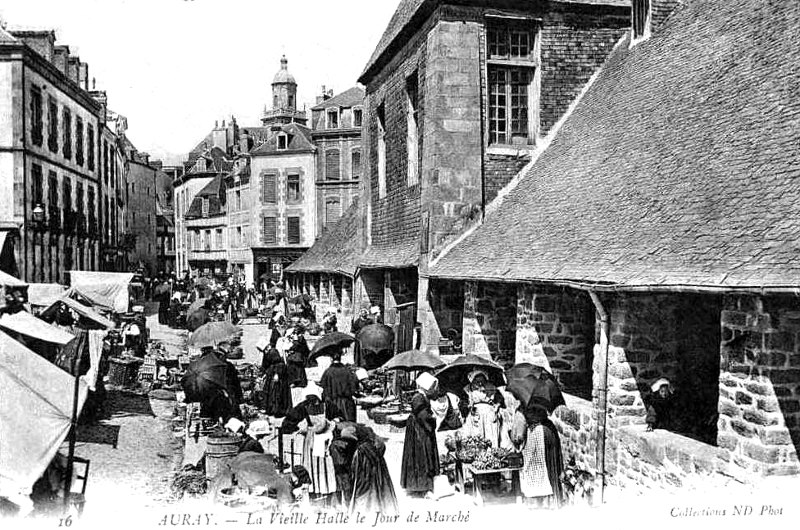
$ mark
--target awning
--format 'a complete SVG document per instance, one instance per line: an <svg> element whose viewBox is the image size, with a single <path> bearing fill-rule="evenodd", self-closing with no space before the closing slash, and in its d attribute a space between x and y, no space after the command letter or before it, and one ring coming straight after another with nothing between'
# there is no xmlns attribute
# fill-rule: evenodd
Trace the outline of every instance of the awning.
<svg viewBox="0 0 800 530"><path fill-rule="evenodd" d="M0 318L0 328L50 343L58 344L63 346L73 340L75 336L52 325L40 319L25 311L20 311L13 314L3 314Z"/></svg>
<svg viewBox="0 0 800 530"><path fill-rule="evenodd" d="M134 273L119 273L84 271L70 271L70 286L82 296L95 305L110 309L119 313L124 313L128 311L129 297L129 285L134 279Z"/></svg>
<svg viewBox="0 0 800 530"><path fill-rule="evenodd" d="M0 270L0 285L7 287L16 288L23 288L29 285L28 284L17 278ZM0 231L0 237L3 237L5 233ZM2 241L0 241L0 245L2 245Z"/></svg>
<svg viewBox="0 0 800 530"><path fill-rule="evenodd" d="M19 274L16 261L14 247L14 237L8 237L10 229L16 232L16 228L9 227L8 223L0 223L0 272L5 272L15 276Z"/></svg>
<svg viewBox="0 0 800 530"><path fill-rule="evenodd" d="M69 432L73 406L75 378L4 333L0 332L0 387L3 396L0 400L0 490L0 496L29 495L33 484L43 473L53 458ZM80 412L87 396L88 385L81 379L78 395L78 412Z"/></svg>
<svg viewBox="0 0 800 530"><path fill-rule="evenodd" d="M115 323L109 319L92 310L92 309L72 299L65 296L54 302L51 305L41 312L41 317L47 319L55 318L56 312L61 303L74 310L81 316L92 321L99 326L107 329L111 329L115 327Z"/></svg>
<svg viewBox="0 0 800 530"><path fill-rule="evenodd" d="M33 306L44 307L48 307L55 301L62 297L66 291L66 287L56 283L31 283L28 287L28 302Z"/></svg>

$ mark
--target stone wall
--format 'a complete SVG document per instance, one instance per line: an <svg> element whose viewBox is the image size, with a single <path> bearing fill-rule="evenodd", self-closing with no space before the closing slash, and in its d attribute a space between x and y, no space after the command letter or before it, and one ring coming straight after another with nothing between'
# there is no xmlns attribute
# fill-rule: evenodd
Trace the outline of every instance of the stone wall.
<svg viewBox="0 0 800 530"><path fill-rule="evenodd" d="M585 292L569 289L556 289L526 285L518 287L516 350L516 362L527 362L532 357L545 355L552 372L566 391L589 399L591 392L591 372L593 347L595 340L595 310L592 301Z"/></svg>
<svg viewBox="0 0 800 530"><path fill-rule="evenodd" d="M502 283L466 282L464 292L463 333L463 353L490 355L492 360L508 368L515 363L515 348L517 317L517 293L516 286Z"/></svg>
<svg viewBox="0 0 800 530"><path fill-rule="evenodd" d="M465 295L464 282L458 281L439 280L431 279L427 290L429 306L433 317L432 323L436 328L440 337L448 338L450 334L457 336L457 345L460 347L463 333L463 323Z"/></svg>
<svg viewBox="0 0 800 530"><path fill-rule="evenodd" d="M525 156L490 154L486 156L485 169L485 199L487 204L495 198L501 189L509 183L530 161L530 156Z"/></svg>
<svg viewBox="0 0 800 530"><path fill-rule="evenodd" d="M597 428L597 413L593 406L592 402L565 393L566 406L558 408L551 417L559 432L562 449L563 460L567 465L573 457L578 465L596 472Z"/></svg>
<svg viewBox="0 0 800 530"><path fill-rule="evenodd" d="M722 316L722 337L718 444L732 452L734 461L740 466L757 473L771 474L792 474L800 472L796 448L800 446L800 360L798 336L800 332L800 300L793 296L726 296Z"/></svg>

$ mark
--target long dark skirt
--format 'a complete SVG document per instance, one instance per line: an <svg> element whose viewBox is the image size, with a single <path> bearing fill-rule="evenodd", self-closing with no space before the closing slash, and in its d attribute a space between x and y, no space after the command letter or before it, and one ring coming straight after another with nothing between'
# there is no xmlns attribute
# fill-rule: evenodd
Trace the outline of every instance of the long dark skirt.
<svg viewBox="0 0 800 530"><path fill-rule="evenodd" d="M325 399L326 418L332 420L338 417L346 421L355 422L357 414L355 401L352 398L340 397L339 398Z"/></svg>
<svg viewBox="0 0 800 530"><path fill-rule="evenodd" d="M268 415L276 417L283 417L292 406L291 393L285 378L285 368L282 373L278 376L283 378L276 381L273 380L274 372L269 369L266 374L266 379L263 396L264 396L263 407Z"/></svg>
<svg viewBox="0 0 800 530"><path fill-rule="evenodd" d="M564 497L563 486L561 480L561 475L564 469L563 458L559 434L554 424L548 419L542 422L545 448L545 460L548 473L548 478L553 491L553 500L557 506L563 505Z"/></svg>

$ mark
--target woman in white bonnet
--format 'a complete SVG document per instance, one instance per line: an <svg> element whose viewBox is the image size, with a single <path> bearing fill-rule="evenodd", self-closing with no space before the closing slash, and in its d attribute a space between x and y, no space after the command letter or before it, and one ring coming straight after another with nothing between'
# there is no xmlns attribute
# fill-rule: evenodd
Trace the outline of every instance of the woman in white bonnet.
<svg viewBox="0 0 800 530"><path fill-rule="evenodd" d="M412 410L407 422L403 452L401 474L401 487L413 494L421 494L427 497L432 497L434 477L439 474L439 457L436 436L436 420L431 408L430 399L438 393L438 380L429 373L423 373L416 379L417 391L411 401Z"/></svg>

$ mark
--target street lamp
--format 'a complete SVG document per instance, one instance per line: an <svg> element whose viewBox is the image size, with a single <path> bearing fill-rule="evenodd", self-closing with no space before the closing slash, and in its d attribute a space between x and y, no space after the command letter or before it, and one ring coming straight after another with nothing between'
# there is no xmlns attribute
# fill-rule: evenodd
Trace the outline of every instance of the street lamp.
<svg viewBox="0 0 800 530"><path fill-rule="evenodd" d="M43 225L45 217L45 211L43 206L40 202L34 206L32 212L33 222L37 225L37 228L39 228Z"/></svg>

